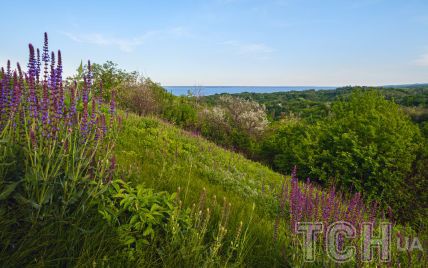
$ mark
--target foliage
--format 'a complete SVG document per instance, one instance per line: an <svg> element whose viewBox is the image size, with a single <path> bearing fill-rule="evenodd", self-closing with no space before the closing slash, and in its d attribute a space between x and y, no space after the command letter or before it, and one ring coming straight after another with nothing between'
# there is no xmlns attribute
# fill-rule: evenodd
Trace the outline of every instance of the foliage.
<svg viewBox="0 0 428 268"><path fill-rule="evenodd" d="M64 90L62 82L62 61L60 52L49 54L47 34L45 40L41 62L40 52L29 44L30 56L28 71L24 75L18 63L17 70L12 70L9 63L0 73L1 82L0 117L0 197L1 201L0 206L2 237L0 244L0 262L13 266L38 265L54 265L61 266L67 263L66 255L74 258L72 262L78 262L82 254L75 248L82 242L82 250L95 252L96 244L87 245L88 240L83 238L86 228L92 228L91 224L100 219L95 216L91 221L82 219L92 216L96 201L104 191L105 185L114 175L115 168L112 150L115 134L115 112L113 102L109 116L104 113L98 96L93 93L91 69L85 71L83 88L70 87L68 92ZM99 232L91 236L96 237L101 243L106 242L104 238L100 239ZM98 232L102 229L95 226ZM106 124L108 117L110 124Z"/></svg>
<svg viewBox="0 0 428 268"><path fill-rule="evenodd" d="M308 155L311 153L305 145L305 139L307 138L309 125L302 120L296 117L286 117L279 121L272 124L266 134L262 142L261 157L265 162L271 164L274 169L284 174L286 174L290 172L295 165L299 166L299 175L304 176L310 173L310 169L306 163Z"/></svg>
<svg viewBox="0 0 428 268"><path fill-rule="evenodd" d="M290 116L297 116L312 123L326 117L329 113L331 103L341 98L346 98L350 96L353 91L359 91L376 90L387 99L391 100L400 105L409 108L408 111L412 118L416 122L421 122L426 121L428 104L428 85L422 85L417 87L405 86L392 88L380 87L376 88L360 87L347 87L330 90L312 90L264 93L250 93L246 92L232 95L241 98L254 100L266 106L267 112L271 118L276 120ZM212 105L219 103L222 96L228 94L219 94L215 95L203 97L205 101Z"/></svg>
<svg viewBox="0 0 428 268"><path fill-rule="evenodd" d="M188 99L187 97L174 97L170 103L165 108L163 113L161 117L176 125L183 127L183 128L194 129L197 124L198 120L197 108L195 104L192 99Z"/></svg>
<svg viewBox="0 0 428 268"><path fill-rule="evenodd" d="M162 115L166 111L170 104L173 100L174 96L167 92L161 87L157 84L153 82L149 79L143 79L136 85L124 88L119 88L117 91L117 95L119 107L124 110L133 112L140 115Z"/></svg>
<svg viewBox="0 0 428 268"><path fill-rule="evenodd" d="M127 71L119 68L117 64L111 61L107 61L102 64L93 63L91 66L92 74L93 81L95 85L102 85L104 90L101 92L103 100L108 102L111 100L113 91L117 91L128 88L133 87L139 84L140 80L142 79L139 73L135 71L131 72L127 72ZM84 65L81 63L77 70L77 73L72 77L68 78L68 83L76 81L79 83L84 83L84 70L89 68L88 64Z"/></svg>
<svg viewBox="0 0 428 268"><path fill-rule="evenodd" d="M325 122L316 126L313 140L317 139L313 150L313 156L307 160L313 174L325 181L335 178L335 184L342 189L352 189L360 192L370 200L375 200L397 208L395 191L401 189L411 169L421 142L419 129L413 124L397 105L384 99L379 93L371 92L356 92L347 100L334 103L332 114Z"/></svg>
<svg viewBox="0 0 428 268"><path fill-rule="evenodd" d="M274 172L258 163L247 160L242 156L220 148L200 137L179 129L155 118L142 118L130 113L124 121L116 149L119 173L136 183L142 183L159 191L177 191L183 208L191 207L192 215L201 210L201 223L209 216L205 206L209 206L210 224L200 224L201 229L191 231L184 236L175 237L162 252L171 253L173 257L161 258L170 266L179 263L188 267L193 263L205 264L200 260L209 260L209 248L213 246L213 241L201 240L201 232L207 238L217 237L219 233L218 223L222 217L224 204L231 207L228 218L228 231L222 240L224 245L228 245L234 238L240 227L240 221L249 226L241 265L255 267L296 266L303 265L303 257L301 247L301 236L292 232L290 227L292 216L296 220L300 214L309 220L315 214L317 219L329 218L328 223L334 219L345 220L349 217L372 219L375 214L377 223L383 213L379 207L365 204L360 195L347 196L338 191L324 191L315 184L302 184ZM420 252L409 253L393 251L394 256L402 263L408 263L410 257L414 263L421 263ZM335 266L320 246L316 266ZM223 264L228 255L228 249L219 251ZM253 215L252 224L247 223L248 215ZM417 234L410 229L402 235ZM222 204L218 209L213 209L213 204ZM348 210L359 212L351 215ZM351 261L349 267L357 265ZM231 257L236 260L235 252ZM223 196L227 200L221 202ZM192 217L194 224L196 215ZM397 226L398 231L403 227Z"/></svg>
<svg viewBox="0 0 428 268"><path fill-rule="evenodd" d="M418 195L422 186L426 184L426 175L421 171L420 166L426 164L426 156L421 152L426 142L421 136L418 127L412 123L398 105L385 99L379 93L367 91L356 91L347 99L333 103L331 114L323 120L319 121L315 124L310 124L300 119L292 118L284 119L273 125L269 134L264 141L262 153L264 159L273 164L274 168L282 172L288 172L295 165L301 166L300 175L309 175L321 181L325 185L334 185L343 191L361 192L366 200L376 200L385 207L390 206L401 220L413 218L420 213L425 214L424 209L413 209L411 213L403 209L413 205L417 199L419 204L424 204L424 195ZM400 196L395 195L397 190L403 191Z"/></svg>
<svg viewBox="0 0 428 268"><path fill-rule="evenodd" d="M228 96L222 96L217 106L203 108L200 113L199 122L201 134L206 137L226 147L233 147L250 155L257 151L257 142L264 132L268 125L268 121L264 107L256 102Z"/></svg>
<svg viewBox="0 0 428 268"><path fill-rule="evenodd" d="M113 180L109 189L108 194L104 196L103 205L100 207L99 212L107 222L117 233L120 242L123 248L121 253L129 260L136 261L138 257L144 255L144 252L151 243L156 240L160 241L162 235L165 240L166 226L172 215L176 215L175 223L180 229L176 232L189 229L191 220L188 213L176 211L178 209L175 205L175 194L171 195L165 192L153 192L153 190L145 188L141 184L136 186L136 188L121 180Z"/></svg>

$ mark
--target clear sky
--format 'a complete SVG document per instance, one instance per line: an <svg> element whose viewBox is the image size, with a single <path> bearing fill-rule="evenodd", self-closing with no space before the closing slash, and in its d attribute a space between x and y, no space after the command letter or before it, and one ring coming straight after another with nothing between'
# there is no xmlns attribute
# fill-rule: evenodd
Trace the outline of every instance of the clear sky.
<svg viewBox="0 0 428 268"><path fill-rule="evenodd" d="M74 1L1 1L2 34L0 44L0 63L4 66L7 59L23 62L27 61L27 44L31 42L38 47L42 46L43 32L49 32L51 50L61 48L63 54L66 74L72 74L82 60L90 59L98 64L110 59L126 70L136 70L164 85L307 85L330 86L353 85L373 85L428 82L428 0L265 0L147 1Z"/></svg>

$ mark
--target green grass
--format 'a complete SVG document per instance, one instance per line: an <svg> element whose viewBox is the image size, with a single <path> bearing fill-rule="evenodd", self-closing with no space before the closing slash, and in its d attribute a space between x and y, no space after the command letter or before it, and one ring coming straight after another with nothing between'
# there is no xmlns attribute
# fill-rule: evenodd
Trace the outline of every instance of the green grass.
<svg viewBox="0 0 428 268"><path fill-rule="evenodd" d="M256 266L266 266L283 263L280 252L274 252L273 229L273 222L276 216L278 204L274 193L278 192L283 180L281 175L258 163L253 162L240 155L218 147L214 144L175 127L156 118L144 118L129 114L125 120L115 148L119 172L135 183L143 183L146 187L174 192L180 187L180 196L185 206L192 207L193 204L198 204L201 193L205 189L207 193L207 198L213 202L214 198L220 203L226 198L226 202L231 202L230 225L235 229L241 220L246 223L255 203L255 210L253 222L250 227L251 252L247 252L247 263Z"/></svg>
<svg viewBox="0 0 428 268"><path fill-rule="evenodd" d="M289 267L303 264L300 239L290 233L287 213L279 225L278 240L274 240L274 225L278 210L278 198L284 179L288 184L290 180L260 164L249 160L239 154L221 148L203 138L189 133L159 119L151 117L140 117L133 114L128 114L123 121L123 125L118 138L115 149L120 176L136 184L142 184L146 187L159 191L178 192L184 207L193 207L200 202L201 194L206 191L208 205L215 203L222 204L224 197L227 203L231 203L231 210L228 227L231 230L224 241L231 241L241 221L249 225L249 238L247 242L244 259L244 265L252 267ZM321 256L316 263L302 265L306 267L335 266L319 248ZM406 258L407 253L392 253L404 263L409 262ZM416 253L412 259L417 260L426 256ZM356 263L348 263L345 267L353 267ZM220 217L220 212L216 211L214 217ZM376 265L375 262L364 266ZM254 215L250 223L250 215ZM255 209L253 214L253 204Z"/></svg>

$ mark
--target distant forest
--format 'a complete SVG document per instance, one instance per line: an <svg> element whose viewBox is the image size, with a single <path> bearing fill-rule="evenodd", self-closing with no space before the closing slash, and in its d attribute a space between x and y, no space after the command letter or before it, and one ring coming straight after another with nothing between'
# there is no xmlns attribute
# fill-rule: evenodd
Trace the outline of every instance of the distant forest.
<svg viewBox="0 0 428 268"><path fill-rule="evenodd" d="M428 120L428 84L415 84L411 85L396 86L380 87L346 87L330 90L312 90L266 93L251 93L247 92L230 95L256 101L265 106L269 117L273 120L277 120L288 115L293 115L313 121L325 116L329 113L333 101L348 98L352 92L358 89L363 90L377 90L388 99L404 107L404 109L410 116L415 123L422 123ZM205 96L204 98L207 103L214 105L218 100L220 96L229 94L215 94L217 95Z"/></svg>

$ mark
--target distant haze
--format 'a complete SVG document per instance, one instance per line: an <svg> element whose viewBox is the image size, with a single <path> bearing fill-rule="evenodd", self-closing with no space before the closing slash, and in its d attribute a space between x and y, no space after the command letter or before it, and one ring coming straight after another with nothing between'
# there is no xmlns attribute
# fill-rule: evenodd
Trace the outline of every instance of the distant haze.
<svg viewBox="0 0 428 268"><path fill-rule="evenodd" d="M225 93L229 93L230 94L246 92L257 93L264 93L281 92L286 91L316 89L314 90L330 89L334 89L337 87L301 86L163 86L167 91L175 95L186 95L190 92L192 94L199 94L203 96Z"/></svg>

